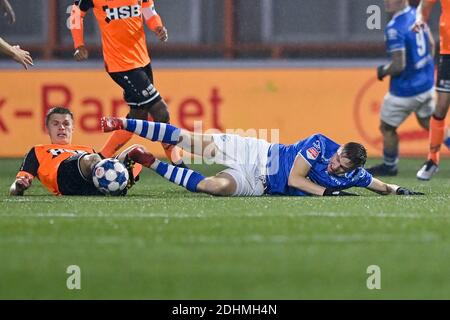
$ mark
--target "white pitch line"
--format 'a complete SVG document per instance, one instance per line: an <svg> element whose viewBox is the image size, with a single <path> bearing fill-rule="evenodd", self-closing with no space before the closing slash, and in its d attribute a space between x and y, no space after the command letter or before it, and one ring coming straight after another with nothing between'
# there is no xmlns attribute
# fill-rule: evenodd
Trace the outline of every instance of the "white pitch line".
<svg viewBox="0 0 450 320"><path fill-rule="evenodd" d="M109 236L87 237L78 237L76 243L93 243L101 245L122 245L128 243L132 243L137 246L142 247L148 246L149 242L153 245L159 243L163 243L171 245L184 244L228 245L233 244L237 245L244 244L297 244L295 243L316 244L375 243L392 243L396 244L401 243L424 243L437 242L441 243L442 239L437 235L432 233L424 233L416 235L372 234L327 234L295 235L291 236L283 235L275 235L253 234L241 236L225 236L219 237L215 236L189 235L175 239L168 237L158 236L145 239L138 237L121 237ZM73 239L67 239L43 236L45 237L39 237L8 236L0 238L0 245L19 244L50 244L73 243Z"/></svg>
<svg viewBox="0 0 450 320"><path fill-rule="evenodd" d="M322 218L377 218L384 219L388 218L401 219L450 219L450 215L440 214L416 213L388 213L384 212L376 213L364 213L360 214L343 212L316 212L282 213L278 214L271 212L266 213L262 212L251 212L243 213L239 212L227 213L207 213L202 212L196 213L171 213L155 212L145 213L141 212L137 213L108 213L104 212L90 213L60 212L44 213L0 213L0 217L19 218L45 218L49 217L76 218L80 219L85 218L133 218L138 219L169 218L178 219L210 219L219 217L248 218L269 218L280 217L299 218L306 217L311 218L315 217Z"/></svg>

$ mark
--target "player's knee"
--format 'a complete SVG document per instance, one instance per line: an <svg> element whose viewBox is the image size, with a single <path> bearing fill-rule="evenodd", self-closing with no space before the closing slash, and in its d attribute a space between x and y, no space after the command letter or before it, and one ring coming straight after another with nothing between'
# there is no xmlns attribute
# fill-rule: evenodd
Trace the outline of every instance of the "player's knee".
<svg viewBox="0 0 450 320"><path fill-rule="evenodd" d="M163 100L161 100L149 108L149 111L152 117L155 122L169 123L170 121L170 116L167 105L166 104Z"/></svg>
<svg viewBox="0 0 450 320"><path fill-rule="evenodd" d="M127 118L136 119L147 120L148 116L148 114L147 110L136 108L132 108L129 113L128 112Z"/></svg>
<svg viewBox="0 0 450 320"><path fill-rule="evenodd" d="M81 171L85 177L89 177L91 172L95 165L101 161L103 159L97 154L89 154L81 158L79 163Z"/></svg>
<svg viewBox="0 0 450 320"><path fill-rule="evenodd" d="M396 134L396 130L397 128L387 124L388 123L382 122L381 123L379 129L383 135L391 135Z"/></svg>
<svg viewBox="0 0 450 320"><path fill-rule="evenodd" d="M437 105L435 110L434 113L434 117L438 119L445 119L448 111L448 107L441 104L442 105Z"/></svg>
<svg viewBox="0 0 450 320"><path fill-rule="evenodd" d="M206 193L217 196L228 196L232 194L231 190L230 189L230 184L226 181L221 179L217 179L213 178L209 178L205 180L205 183L204 188Z"/></svg>
<svg viewBox="0 0 450 320"><path fill-rule="evenodd" d="M99 154L89 154L81 159L81 163L83 163L83 162L87 165L92 168L94 166L103 159L101 157Z"/></svg>
<svg viewBox="0 0 450 320"><path fill-rule="evenodd" d="M424 129L429 130L430 117L422 118L418 117L417 119L420 126Z"/></svg>
<svg viewBox="0 0 450 320"><path fill-rule="evenodd" d="M438 99L434 113L434 117L440 119L445 119L449 108L450 102L450 93L447 93L439 92L440 97Z"/></svg>
<svg viewBox="0 0 450 320"><path fill-rule="evenodd" d="M209 189L209 193L216 196L227 196L229 195L227 191L227 187L222 185L211 185Z"/></svg>

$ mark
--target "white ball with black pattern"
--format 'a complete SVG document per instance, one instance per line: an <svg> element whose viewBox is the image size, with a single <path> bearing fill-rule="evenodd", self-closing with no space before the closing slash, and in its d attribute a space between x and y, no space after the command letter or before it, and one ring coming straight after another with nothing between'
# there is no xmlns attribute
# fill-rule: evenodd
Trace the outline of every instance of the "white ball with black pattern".
<svg viewBox="0 0 450 320"><path fill-rule="evenodd" d="M107 195L116 196L121 194L126 187L128 183L129 178L129 174L126 168L120 161L116 159L109 158L103 160L96 164L94 168L92 177L94 185L103 193Z"/></svg>

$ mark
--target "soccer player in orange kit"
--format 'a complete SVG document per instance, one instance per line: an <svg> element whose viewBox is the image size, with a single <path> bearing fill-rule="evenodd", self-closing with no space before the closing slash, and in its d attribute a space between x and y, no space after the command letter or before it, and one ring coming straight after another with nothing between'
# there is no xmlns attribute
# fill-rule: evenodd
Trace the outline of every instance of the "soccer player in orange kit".
<svg viewBox="0 0 450 320"><path fill-rule="evenodd" d="M153 31L160 41L167 41L168 33L155 9L153 0L77 0L73 7L71 17L72 25L71 30L75 48L74 58L78 61L87 60L88 52L84 44L83 31L83 19L88 10L92 9L96 18L101 31L103 54L106 70L111 77L124 91L124 99L130 107L127 117L138 119L147 119L149 114L156 121L169 123L170 119L167 105L153 84L153 76L150 57L148 53L144 28L144 22ZM132 133L121 131L113 132L99 153L104 157L110 157L132 138ZM166 154L175 165L185 166L182 162L179 149L172 146L163 144Z"/></svg>
<svg viewBox="0 0 450 320"><path fill-rule="evenodd" d="M104 195L94 185L92 178L92 171L95 165L101 161L101 157L89 146L77 145L72 144L72 137L74 129L74 121L72 112L68 109L63 107L54 107L47 112L45 119L45 124L50 140L50 144L42 144L33 146L26 155L18 172L15 179L10 188L10 196L22 196L31 186L32 182L36 177L53 195L77 195L81 196ZM129 172L130 176L129 184L122 194L125 195L127 190L135 183L136 177L142 168L135 170L133 163L127 155L131 151L137 147L142 148L142 146L134 145L123 152L116 158L124 164Z"/></svg>
<svg viewBox="0 0 450 320"><path fill-rule="evenodd" d="M427 161L417 173L417 178L421 180L430 180L433 175L437 172L440 158L440 149L446 135L445 144L450 148L450 138L448 134L449 129L445 125L445 120L450 104L450 0L440 0L442 9L442 13L440 19L440 55L438 67L438 76L436 84L437 97L437 103L435 111L430 121L430 131L429 140L430 146ZM430 16L433 7L438 0L422 0L419 6L416 22L413 29L417 32L424 27Z"/></svg>

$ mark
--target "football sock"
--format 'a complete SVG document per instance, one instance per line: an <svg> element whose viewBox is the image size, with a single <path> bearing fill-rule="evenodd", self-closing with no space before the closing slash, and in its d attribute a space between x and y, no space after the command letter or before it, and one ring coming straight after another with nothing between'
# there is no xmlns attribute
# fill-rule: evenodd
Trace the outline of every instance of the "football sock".
<svg viewBox="0 0 450 320"><path fill-rule="evenodd" d="M445 130L445 119L438 119L433 116L430 120L430 127L429 140L430 144L428 156L428 160L432 160L434 163L439 164L440 156L440 148L444 138Z"/></svg>
<svg viewBox="0 0 450 320"><path fill-rule="evenodd" d="M151 164L151 168L156 171L159 175L172 182L180 186L184 187L188 190L192 192L197 192L197 185L206 178L199 173L196 172L190 169L177 167L173 165L163 162L157 159Z"/></svg>
<svg viewBox="0 0 450 320"><path fill-rule="evenodd" d="M123 130L117 130L119 131L115 131L111 134L102 148L100 152L103 157L108 158L113 157L116 152L132 138L133 134L130 132Z"/></svg>
<svg viewBox="0 0 450 320"><path fill-rule="evenodd" d="M384 164L387 166L394 168L396 167L399 160L399 159L398 151L391 152L393 151L387 151L385 148L383 151L384 160Z"/></svg>
<svg viewBox="0 0 450 320"><path fill-rule="evenodd" d="M164 123L154 122L144 120L130 119L124 119L124 128L128 131L136 134L144 138L148 139L152 141L159 141L167 144L176 145L178 142L181 130L178 128L172 125Z"/></svg>

